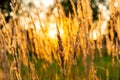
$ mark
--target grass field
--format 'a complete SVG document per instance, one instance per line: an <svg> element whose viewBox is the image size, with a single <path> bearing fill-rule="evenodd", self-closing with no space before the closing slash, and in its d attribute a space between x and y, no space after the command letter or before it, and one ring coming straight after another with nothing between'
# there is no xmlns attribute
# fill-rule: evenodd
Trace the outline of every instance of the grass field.
<svg viewBox="0 0 120 80"><path fill-rule="evenodd" d="M73 0L69 0L73 13L68 12L68 16L65 15L64 8L58 0L55 0L54 9L55 7L56 13L52 8L46 13L45 18L40 17L41 11L37 8L33 6L29 8L24 9L20 0L11 0L11 3L10 3L12 11L11 14L11 18L7 21L4 14L1 10L0 13L0 68L0 80L120 80L120 23L120 4L119 0L110 0L108 5L109 15L109 19L105 20L104 16L99 9L98 16L98 20L93 20L93 13L90 2L89 0L77 0L75 5Z"/></svg>

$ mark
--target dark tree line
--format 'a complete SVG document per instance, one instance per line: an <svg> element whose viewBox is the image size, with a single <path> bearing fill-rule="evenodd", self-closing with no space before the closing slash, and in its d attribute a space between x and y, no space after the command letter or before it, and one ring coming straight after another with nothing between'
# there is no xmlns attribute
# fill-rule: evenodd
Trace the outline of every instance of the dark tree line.
<svg viewBox="0 0 120 80"><path fill-rule="evenodd" d="M11 10L10 4L11 0L0 0L0 10L4 13L9 13ZM72 13L73 11L72 12L72 7L70 3L70 0L61 0L61 3L64 9L66 16L68 16L68 12ZM93 11L93 20L97 20L98 18L97 17L98 11L98 7L96 3L96 0L90 0L91 2L91 7ZM73 0L73 1L76 7L77 2L76 4L77 0ZM11 16L7 16L6 18L7 22L8 20L10 17ZM104 2L106 0L97 0L100 2Z"/></svg>
<svg viewBox="0 0 120 80"><path fill-rule="evenodd" d="M64 9L66 16L68 16L68 12L72 13L73 11L72 12L72 7L70 1L71 0L62 0L61 3ZM98 16L98 7L96 3L96 0L90 0L91 6L93 13L93 20L97 20L98 19L97 14ZM104 0L98 0L98 2L104 3L106 1ZM77 4L77 2L76 4L77 0L73 0L73 1L76 7Z"/></svg>

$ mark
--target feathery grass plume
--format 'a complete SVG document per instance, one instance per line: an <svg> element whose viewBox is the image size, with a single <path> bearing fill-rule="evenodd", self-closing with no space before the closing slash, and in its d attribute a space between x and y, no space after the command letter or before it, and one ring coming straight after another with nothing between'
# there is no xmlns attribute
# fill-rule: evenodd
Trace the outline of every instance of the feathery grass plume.
<svg viewBox="0 0 120 80"><path fill-rule="evenodd" d="M58 13L58 17L63 18L65 17L64 11L61 4L60 5L60 0L55 0L55 5L57 8Z"/></svg>
<svg viewBox="0 0 120 80"><path fill-rule="evenodd" d="M60 32L58 26L56 26L57 32L58 44L58 51L60 58L60 65L62 69L63 73L63 76L65 76L64 67L65 67L65 63L64 56L65 58L64 52L64 48L62 42L62 40L60 36Z"/></svg>
<svg viewBox="0 0 120 80"><path fill-rule="evenodd" d="M108 35L106 35L106 43L107 53L110 57L111 53L111 42Z"/></svg>
<svg viewBox="0 0 120 80"><path fill-rule="evenodd" d="M77 12L79 19L82 19L84 14L83 13L82 11L81 0L77 0Z"/></svg>
<svg viewBox="0 0 120 80"><path fill-rule="evenodd" d="M4 27L0 30L0 47L1 45L0 50L0 56L1 60L0 63L2 67L5 74L4 80L5 79L6 80L10 79L10 75L9 71L10 67L7 55L7 49L8 49L7 45L11 44L10 43L9 39L10 40L8 33L7 29L8 31L7 27L7 23L6 23L4 15L3 16L2 12L0 12L0 23L1 21L0 25Z"/></svg>
<svg viewBox="0 0 120 80"><path fill-rule="evenodd" d="M5 18L1 11L0 12L0 24L4 27L6 27L6 23Z"/></svg>
<svg viewBox="0 0 120 80"><path fill-rule="evenodd" d="M16 13L19 9L21 4L21 0L11 0L11 1L10 5L12 10L16 15Z"/></svg>
<svg viewBox="0 0 120 80"><path fill-rule="evenodd" d="M0 36L0 40L1 38L0 43L1 43L0 46L0 63L3 71L5 75L4 75L3 79L8 80L10 77L9 71L9 67L10 67L8 62L9 62L7 59L7 54L6 53L7 51L4 39L3 35L1 35ZM0 32L2 34L1 31Z"/></svg>
<svg viewBox="0 0 120 80"><path fill-rule="evenodd" d="M88 77L90 77L87 79L92 80L99 80L99 78L97 76L97 72L93 63L92 63L90 68Z"/></svg>
<svg viewBox="0 0 120 80"><path fill-rule="evenodd" d="M84 31L84 34L82 35L84 43L85 43L85 46L83 48L83 56L84 54L83 58L83 62L85 70L85 75L86 79L88 79L88 75L90 66L91 64L91 60L90 62L91 59L90 54L91 56L90 52L91 48L90 50L90 46L89 33L91 32L89 32L92 27L92 23L91 25L92 19L92 11L90 11L91 9L90 5L90 1L87 0L83 1L85 0L81 0L82 10L84 15L83 16L82 22L83 20L82 24L83 26L82 27L82 31Z"/></svg>
<svg viewBox="0 0 120 80"><path fill-rule="evenodd" d="M60 34L59 26L60 26L62 16L61 13L61 7L59 5L59 0L56 0L56 4L57 10L59 16L58 17L58 24L56 24L57 36L58 48L58 52L60 60L60 65L62 72L63 79L66 78L65 65L65 59L64 48L62 40Z"/></svg>
<svg viewBox="0 0 120 80"><path fill-rule="evenodd" d="M80 25L79 27L76 35L76 39L74 47L74 53L73 51L74 55L74 60L75 60L77 53L77 49L79 45L80 37L79 33L80 35Z"/></svg>
<svg viewBox="0 0 120 80"><path fill-rule="evenodd" d="M22 80L20 72L20 69L19 58L18 59L19 54L17 50L18 45L17 42L17 24L15 19L13 22L13 27L12 25L13 30L12 28L13 32L12 42L13 50L13 54L14 62L13 63L14 67L13 65L15 73L18 80Z"/></svg>
<svg viewBox="0 0 120 80"><path fill-rule="evenodd" d="M0 25L4 27L1 29L2 34L1 32L2 37L3 36L5 43L7 50L8 48L8 47L10 44L10 33L9 35L10 31L9 25L6 24L8 23L6 23L4 15L3 16L2 12L0 12L0 20L1 18L0 22L1 21Z"/></svg>
<svg viewBox="0 0 120 80"><path fill-rule="evenodd" d="M31 14L29 17L31 22L33 26L32 31L33 37L32 35L33 46L35 54L39 54L38 49L38 44L36 44L36 42L40 43L39 42L37 39L37 37L35 33L36 33L36 26L33 18Z"/></svg>
<svg viewBox="0 0 120 80"><path fill-rule="evenodd" d="M120 5L118 5L116 9L116 14L117 22L116 27L117 25L116 30L116 31L118 35L119 40L120 42L120 26L119 28L120 24ZM120 1L119 0L115 1L119 4L120 4Z"/></svg>
<svg viewBox="0 0 120 80"><path fill-rule="evenodd" d="M68 73L70 73L70 70L73 63L73 51L74 41L72 31L72 20L70 12L69 14L69 25L67 26L68 36L68 47L67 48L69 49L68 54L68 64L67 62L68 66Z"/></svg>
<svg viewBox="0 0 120 80"><path fill-rule="evenodd" d="M120 10L119 12L119 8L118 10L119 6L118 7L118 9L116 5L115 6L116 1L112 0L110 2L109 8L110 6L110 27L109 31L111 43L111 47L112 59L112 63L116 62L115 61L114 57L115 58L116 57L116 53L115 50L116 52L116 47L114 46L117 46L116 41L117 36L119 39L119 31L118 33L119 29L119 27L118 29L120 15L119 14ZM116 2L119 3L119 1ZM114 3L114 4L113 5L113 3Z"/></svg>
<svg viewBox="0 0 120 80"><path fill-rule="evenodd" d="M81 19L78 18L76 10L74 3L72 0L70 0L70 2L72 6L72 8L74 13L75 19L78 26L78 29L76 34L76 38L75 38L75 44L73 49L73 58L75 60L76 57L77 51L79 45L79 41L80 41L80 27L82 22L81 22ZM77 4L80 4L80 3L77 3ZM73 63L76 63L76 62L73 62ZM80 14L79 12L78 12ZM79 7L79 6L78 6ZM80 10L79 11L80 11Z"/></svg>
<svg viewBox="0 0 120 80"><path fill-rule="evenodd" d="M100 38L96 40L96 48L98 51L99 56L102 57L102 44L103 36L101 32L101 27L103 23L103 14L102 16L101 11L98 15L98 21L97 21L95 25L94 23L94 27L93 30L97 30L98 32L99 33L95 35L98 37Z"/></svg>
<svg viewBox="0 0 120 80"><path fill-rule="evenodd" d="M77 17L77 13L76 8L74 4L73 0L70 0L70 2L72 6L73 12L75 16L76 19Z"/></svg>
<svg viewBox="0 0 120 80"><path fill-rule="evenodd" d="M17 49L18 45L17 40L17 27L18 29L17 25L18 27L17 19L15 19L17 20L13 19L12 33L13 34L12 37L13 35L12 39L13 53L14 62L13 63L14 66L13 66L17 79L19 80L23 79L21 78L20 69L20 65L18 55L19 57ZM12 0L10 4L13 11L16 16L18 10L20 6L20 0L16 1L17 0Z"/></svg>

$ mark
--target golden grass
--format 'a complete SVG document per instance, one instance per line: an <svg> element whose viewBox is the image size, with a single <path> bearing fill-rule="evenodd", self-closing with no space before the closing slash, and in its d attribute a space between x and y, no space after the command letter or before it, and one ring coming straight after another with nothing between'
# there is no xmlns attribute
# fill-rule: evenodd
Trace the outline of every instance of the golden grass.
<svg viewBox="0 0 120 80"><path fill-rule="evenodd" d="M42 59L43 59L51 64L53 63L53 56L55 60L56 60L60 67L62 71L64 78L67 79L68 75L71 71L71 67L77 64L76 59L79 55L83 55L83 60L82 62L85 69L85 75L84 79L93 80L102 80L97 77L97 71L96 69L93 61L96 54L98 54L101 58L105 55L102 51L102 49L106 47L107 49L107 54L108 56L112 56L112 62L114 65L115 61L115 57L119 63L120 47L119 49L120 35L120 6L116 7L113 5L114 1L114 0L111 0L110 5L109 3L110 15L110 19L107 24L107 34L103 35L102 35L100 30L98 26L98 32L100 36L97 35L97 39L95 41L93 37L96 34L94 33L91 38L90 35L96 28L96 25L101 27L102 23L102 14L99 13L99 17L97 21L93 21L92 12L92 10L90 6L90 1L88 0L77 0L77 6L76 8L72 0L70 0L71 6L72 4L73 14L69 12L69 17L66 17L63 10L62 6L57 0L55 5L57 8L58 12L58 16L54 16L52 12L49 17L48 15L46 20L42 20L39 15L40 14L38 9L35 9L36 12L32 12L35 14L34 16L28 13L28 15L24 16L24 13L20 15L23 17L24 21L26 17L30 20L25 22L25 26L20 23L22 23L19 16L17 16L17 12L20 8L20 1L15 0L11 0L11 7L14 13L17 17L15 18L12 17L8 23L6 23L4 15L1 11L0 14L0 23L3 27L0 31L0 64L2 64L2 68L5 68L2 70L0 70L0 74L4 76L0 78L1 79L5 79L10 78L10 80L22 80L21 65L23 64L27 67L28 71L28 75L29 79L34 80L39 80L34 64L34 62L30 61L30 57L32 54L33 59L37 64L37 58ZM48 35L50 26L49 27L50 23L54 23L55 25L55 29L57 33L53 39ZM106 80L109 80L109 72L106 68ZM13 60L9 61L7 55L12 55ZM37 30L37 27L35 21L37 20L39 23L39 30ZM64 34L60 35L61 33L60 28L61 30L62 28ZM50 16L53 16L54 20L50 20ZM96 48L98 49L98 53L95 53ZM44 65L44 69L45 68L50 66ZM23 28L25 27L29 27L27 29ZM106 42L105 44L103 41L104 39ZM119 2L119 0L115 0L117 1ZM44 23L44 25L41 24Z"/></svg>

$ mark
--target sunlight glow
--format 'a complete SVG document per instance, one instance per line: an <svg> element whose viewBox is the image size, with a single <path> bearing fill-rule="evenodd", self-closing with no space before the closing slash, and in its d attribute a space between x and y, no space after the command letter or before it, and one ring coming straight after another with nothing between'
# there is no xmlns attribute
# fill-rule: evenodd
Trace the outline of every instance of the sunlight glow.
<svg viewBox="0 0 120 80"><path fill-rule="evenodd" d="M49 29L48 34L50 38L56 38L57 36L56 24L54 23L53 23L49 25ZM62 36L64 32L62 28L59 28L60 32L60 36Z"/></svg>
<svg viewBox="0 0 120 80"><path fill-rule="evenodd" d="M116 1L115 3L114 1L114 6L117 8L119 5L120 4Z"/></svg>
<svg viewBox="0 0 120 80"><path fill-rule="evenodd" d="M48 33L51 38L53 38L57 35L57 31L54 29L52 30L50 30L49 33Z"/></svg>
<svg viewBox="0 0 120 80"><path fill-rule="evenodd" d="M37 30L40 30L40 25L39 21L35 21L35 26Z"/></svg>
<svg viewBox="0 0 120 80"><path fill-rule="evenodd" d="M54 0L42 0L43 5L47 7L49 7L49 6L54 4Z"/></svg>
<svg viewBox="0 0 120 80"><path fill-rule="evenodd" d="M50 29L48 33L50 37L51 38L56 38L57 34L57 30L55 29L51 29L51 31ZM61 28L60 30L60 34L62 37L63 33L63 30Z"/></svg>
<svg viewBox="0 0 120 80"><path fill-rule="evenodd" d="M102 25L101 26L101 34L104 35L106 34L107 25L107 21L103 21Z"/></svg>
<svg viewBox="0 0 120 80"><path fill-rule="evenodd" d="M97 30L93 30L90 34L90 39L97 40L98 39L100 35L98 31Z"/></svg>

